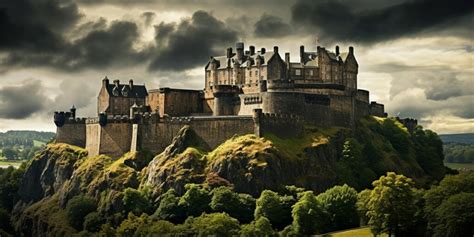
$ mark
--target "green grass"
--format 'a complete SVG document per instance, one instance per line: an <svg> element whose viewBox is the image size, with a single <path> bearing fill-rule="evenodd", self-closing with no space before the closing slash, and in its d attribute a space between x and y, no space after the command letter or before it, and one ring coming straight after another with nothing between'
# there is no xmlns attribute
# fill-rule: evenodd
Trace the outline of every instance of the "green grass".
<svg viewBox="0 0 474 237"><path fill-rule="evenodd" d="M363 227L359 228L347 230L329 233L321 236L328 237L372 237L374 236L371 231L369 227ZM388 236L387 234L383 234L381 235L377 235L380 237L384 237Z"/></svg>
<svg viewBox="0 0 474 237"><path fill-rule="evenodd" d="M445 163L446 166L452 169L461 170L474 170L474 164L472 163Z"/></svg>
<svg viewBox="0 0 474 237"><path fill-rule="evenodd" d="M45 145L46 145L46 143L38 140L33 140L33 146L38 147Z"/></svg>
<svg viewBox="0 0 474 237"><path fill-rule="evenodd" d="M14 161L0 160L0 167L7 167L9 166L18 167L24 162L25 162L24 160Z"/></svg>

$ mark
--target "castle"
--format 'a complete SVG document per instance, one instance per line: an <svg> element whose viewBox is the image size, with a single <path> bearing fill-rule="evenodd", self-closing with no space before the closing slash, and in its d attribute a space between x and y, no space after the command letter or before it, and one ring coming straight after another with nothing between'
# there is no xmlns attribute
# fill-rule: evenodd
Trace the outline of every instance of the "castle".
<svg viewBox="0 0 474 237"><path fill-rule="evenodd" d="M144 149L156 153L163 151L182 127L188 124L212 149L233 136L253 133L259 136L269 133L284 137L298 136L305 125L353 127L358 119L370 115L385 117L384 105L369 101L369 92L357 88L358 65L353 47L349 47L348 52L341 52L337 45L334 52L318 46L315 51L305 51L304 45L300 47L299 62L290 62L290 54L286 52L282 60L276 45L271 52L262 47L258 52L253 45L244 51L244 43L236 43L235 52L229 47L224 56L210 57L205 67L205 88L201 90L190 90L167 88L147 90L144 85L135 85L132 80L122 85L118 79L111 83L106 76L102 81L102 86L99 93L97 108L98 118L77 118L74 106L69 112L55 112L54 121L57 126L56 142L62 142L85 147L91 155L105 154L114 157L119 157L127 152Z"/></svg>

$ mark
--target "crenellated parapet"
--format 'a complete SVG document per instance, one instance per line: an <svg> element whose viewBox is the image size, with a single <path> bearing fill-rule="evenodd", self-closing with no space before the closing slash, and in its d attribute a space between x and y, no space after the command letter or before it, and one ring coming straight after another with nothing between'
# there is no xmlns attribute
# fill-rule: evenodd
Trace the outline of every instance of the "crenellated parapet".
<svg viewBox="0 0 474 237"><path fill-rule="evenodd" d="M397 121L398 121L404 125L411 134L415 129L418 124L417 119L411 118L404 118L396 117Z"/></svg>

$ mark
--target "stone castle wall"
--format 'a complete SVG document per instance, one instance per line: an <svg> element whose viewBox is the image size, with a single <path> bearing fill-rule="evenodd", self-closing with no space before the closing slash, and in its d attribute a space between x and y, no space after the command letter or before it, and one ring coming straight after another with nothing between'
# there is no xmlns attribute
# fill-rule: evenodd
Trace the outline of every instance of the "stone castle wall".
<svg viewBox="0 0 474 237"><path fill-rule="evenodd" d="M84 120L82 119L77 120L79 121L69 122L65 123L62 127L57 127L56 134L56 142L60 142L69 144L81 147L85 147L86 143L86 125Z"/></svg>

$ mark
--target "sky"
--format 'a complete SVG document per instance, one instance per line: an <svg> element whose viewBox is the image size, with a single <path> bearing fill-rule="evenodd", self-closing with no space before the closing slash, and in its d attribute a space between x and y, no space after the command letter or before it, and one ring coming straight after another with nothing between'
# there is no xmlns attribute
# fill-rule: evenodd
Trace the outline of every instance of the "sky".
<svg viewBox="0 0 474 237"><path fill-rule="evenodd" d="M313 52L318 45L332 49L338 44L343 52L352 45L359 64L358 87L370 91L370 99L384 104L389 115L416 118L422 126L441 134L474 132L474 1L468 0L237 0L1 0L0 5L0 131L13 130L31 130L54 131L55 127L52 118L53 111L68 110L74 103L79 117L95 116L98 92L103 78L127 80L133 79L136 84L145 84L148 89L167 87L202 89L204 85L204 67L210 56L225 55L225 49L240 41L257 48L279 46L281 52L290 52L292 61L298 61L300 45Z"/></svg>

